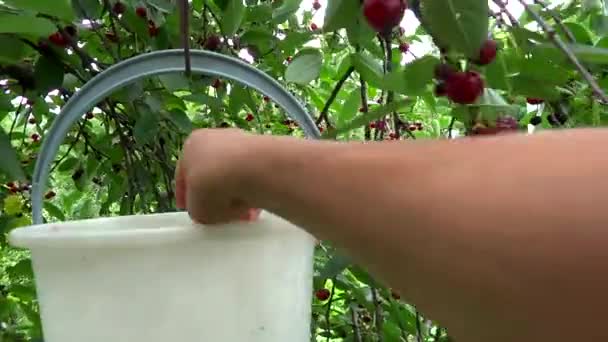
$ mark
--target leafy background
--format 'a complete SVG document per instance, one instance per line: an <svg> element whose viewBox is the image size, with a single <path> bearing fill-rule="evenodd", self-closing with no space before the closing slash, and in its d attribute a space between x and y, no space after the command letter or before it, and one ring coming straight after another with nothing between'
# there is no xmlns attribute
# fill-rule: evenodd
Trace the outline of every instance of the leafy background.
<svg viewBox="0 0 608 342"><path fill-rule="evenodd" d="M608 9L601 0L526 3L526 12L516 16L494 3L491 10L485 0L452 0L448 11L443 0L411 1L407 19L413 10L422 24L412 33L396 28L389 37L378 36L366 23L358 0L334 0L320 3L325 14L323 22L314 21L317 11L305 0L192 0L190 12L190 47L211 50L243 59L277 79L305 104L327 139L362 140L449 139L467 137L480 120L489 125L505 114L517 120L521 132L587 126L603 126L607 121L603 90L608 87ZM42 140L65 102L91 78L121 60L152 51L180 47L179 15L174 2L167 0L123 0L117 9L116 0L0 0L0 178L0 341L41 341L42 334L29 253L8 247L6 233L32 223L29 183ZM177 74L150 78L116 92L90 109L70 131L55 161L44 204L45 219L50 222L116 215L173 211L175 207L172 176L181 145L191 130L207 127L237 127L262 134L304 136L301 130L272 101L240 85L204 76L185 77ZM334 250L330 244L321 243L316 253L311 335L313 340L342 341L449 341L449 333L438 323ZM482 73L486 86L483 97L473 105L455 105L446 98L435 96L434 67L446 58ZM480 45L490 34L498 43L500 52L493 63L479 68L466 61L476 55ZM429 45L422 56L402 47L404 43ZM543 98L542 104L529 105L525 98ZM546 26L557 32L546 36ZM577 68L565 51L582 66Z"/></svg>

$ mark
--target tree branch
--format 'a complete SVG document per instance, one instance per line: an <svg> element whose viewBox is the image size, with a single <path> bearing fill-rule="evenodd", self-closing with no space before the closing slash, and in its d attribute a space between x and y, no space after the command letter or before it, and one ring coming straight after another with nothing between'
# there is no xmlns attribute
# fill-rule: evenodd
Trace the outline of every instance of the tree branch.
<svg viewBox="0 0 608 342"><path fill-rule="evenodd" d="M514 27L518 27L519 25L517 19L508 11L506 3L501 0L493 0L493 1L500 9L500 13L505 15L509 18L510 24L510 26Z"/></svg>
<svg viewBox="0 0 608 342"><path fill-rule="evenodd" d="M351 315L352 324L354 339L355 342L363 342L360 329L357 315L355 311L355 308L351 305L350 311Z"/></svg>
<svg viewBox="0 0 608 342"><path fill-rule="evenodd" d="M325 121L330 128L330 123L328 119L328 112L331 106L335 100L343 85L350 76L354 71L354 66L349 67L349 68L338 82L332 91L317 120L316 121L316 125L318 125L322 122Z"/></svg>
<svg viewBox="0 0 608 342"><path fill-rule="evenodd" d="M375 308L374 317L375 315L375 325L378 337L378 342L382 342L383 340L383 317L382 308L380 305L380 303L377 290L375 287L371 287L371 290L372 298Z"/></svg>
<svg viewBox="0 0 608 342"><path fill-rule="evenodd" d="M327 335L327 342L331 342L331 326L330 322L331 314L331 308L333 303L335 288L335 281L336 281L335 277L333 278L332 279L332 286L329 299L328 300L327 307L325 315L326 321L326 326L328 334Z"/></svg>
<svg viewBox="0 0 608 342"><path fill-rule="evenodd" d="M608 98L594 78L586 68L582 64L575 55L556 33L554 29L547 24L524 0L518 0L524 7L526 11L542 28L545 32L547 38L551 40L557 48L561 50L574 65L586 82L589 84L596 96L598 96L603 104L608 104Z"/></svg>

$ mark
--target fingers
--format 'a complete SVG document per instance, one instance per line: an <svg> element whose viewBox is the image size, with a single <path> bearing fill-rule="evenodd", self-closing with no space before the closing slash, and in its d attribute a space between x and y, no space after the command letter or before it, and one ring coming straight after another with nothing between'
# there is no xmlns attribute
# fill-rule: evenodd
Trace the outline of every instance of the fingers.
<svg viewBox="0 0 608 342"><path fill-rule="evenodd" d="M210 225L230 223L238 221L253 221L259 218L261 210L249 208L245 203L240 203L232 201L221 195L214 196L206 192L191 188L186 189L186 206L191 219L197 223Z"/></svg>

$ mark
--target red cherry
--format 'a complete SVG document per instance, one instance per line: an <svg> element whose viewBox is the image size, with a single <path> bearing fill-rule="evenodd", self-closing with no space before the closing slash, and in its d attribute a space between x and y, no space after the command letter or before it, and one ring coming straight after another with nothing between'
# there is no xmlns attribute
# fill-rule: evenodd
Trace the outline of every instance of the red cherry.
<svg viewBox="0 0 608 342"><path fill-rule="evenodd" d="M310 26L310 28L312 31L316 31L318 28L318 26L314 23L313 22Z"/></svg>
<svg viewBox="0 0 608 342"><path fill-rule="evenodd" d="M321 8L321 4L317 1L314 1L313 3L313 7L315 10L319 10Z"/></svg>
<svg viewBox="0 0 608 342"><path fill-rule="evenodd" d="M320 133L323 133L324 129L323 127L318 127Z"/></svg>
<svg viewBox="0 0 608 342"><path fill-rule="evenodd" d="M445 82L447 96L454 102L460 104L469 104L474 103L483 92L484 88L484 83L479 74L473 71L466 72L458 72L451 75Z"/></svg>
<svg viewBox="0 0 608 342"><path fill-rule="evenodd" d="M324 288L321 289L317 290L315 294L316 298L320 301L324 301L330 298L330 292L328 289Z"/></svg>
<svg viewBox="0 0 608 342"><path fill-rule="evenodd" d="M56 196L56 193L54 191L50 191L45 194L45 199L51 199Z"/></svg>
<svg viewBox="0 0 608 342"><path fill-rule="evenodd" d="M404 42L399 45L399 48L402 53L406 53L408 52L410 47L408 43L407 43Z"/></svg>
<svg viewBox="0 0 608 342"><path fill-rule="evenodd" d="M148 28L148 32L150 37L154 37L158 36L159 31L158 27L155 26L155 24L149 24Z"/></svg>
<svg viewBox="0 0 608 342"><path fill-rule="evenodd" d="M271 99L267 96L264 96L263 99L264 102L269 102L270 100Z"/></svg>
<svg viewBox="0 0 608 342"><path fill-rule="evenodd" d="M435 96L440 97L446 96L447 94L445 83L441 82L435 86L435 91L434 89Z"/></svg>
<svg viewBox="0 0 608 342"><path fill-rule="evenodd" d="M288 56L286 59L287 63L291 63L293 59L292 56Z"/></svg>
<svg viewBox="0 0 608 342"><path fill-rule="evenodd" d="M48 37L49 41L58 46L63 47L67 46L67 42L63 36L60 32L56 32L54 33Z"/></svg>
<svg viewBox="0 0 608 342"><path fill-rule="evenodd" d="M369 127L372 129L374 129L376 126L377 125L373 122L369 124Z"/></svg>
<svg viewBox="0 0 608 342"><path fill-rule="evenodd" d="M526 99L528 104L535 105L541 104L545 101L543 99L537 98L528 98Z"/></svg>
<svg viewBox="0 0 608 342"><path fill-rule="evenodd" d="M147 18L148 12L147 14L147 9L144 7L137 7L136 10L136 15L142 18Z"/></svg>
<svg viewBox="0 0 608 342"><path fill-rule="evenodd" d="M479 59L475 62L480 65L486 65L492 63L496 57L497 53L497 45L496 41L492 40L486 40L483 45L480 51Z"/></svg>
<svg viewBox="0 0 608 342"><path fill-rule="evenodd" d="M250 113L248 115L247 113L246 120L246 121L250 121L249 122L254 120L254 115Z"/></svg>
<svg viewBox="0 0 608 342"><path fill-rule="evenodd" d="M34 133L34 134L31 135L31 137L32 141L37 142L41 139L40 138L39 134Z"/></svg>
<svg viewBox="0 0 608 342"><path fill-rule="evenodd" d="M119 15L123 14L126 10L126 5L120 2L116 2L112 8L112 10L114 14Z"/></svg>
<svg viewBox="0 0 608 342"><path fill-rule="evenodd" d="M204 41L203 47L204 49L212 51L216 51L220 49L221 45L221 40L219 36L213 34L206 38L205 43Z"/></svg>
<svg viewBox="0 0 608 342"><path fill-rule="evenodd" d="M222 81L219 79L215 79L212 85L212 87L216 88L217 89L221 87L222 85Z"/></svg>
<svg viewBox="0 0 608 342"><path fill-rule="evenodd" d="M406 0L364 0L363 5L363 13L367 21L373 29L380 33L384 33L391 32L392 28L398 25L403 18L405 10L407 9L407 4Z"/></svg>
<svg viewBox="0 0 608 342"><path fill-rule="evenodd" d="M392 140L396 139L397 137L395 133L391 132L389 135L389 138Z"/></svg>
<svg viewBox="0 0 608 342"><path fill-rule="evenodd" d="M439 64L435 66L434 75L437 80L441 80L443 81L450 77L450 75L451 75L457 71L454 67L448 64Z"/></svg>
<svg viewBox="0 0 608 342"><path fill-rule="evenodd" d="M398 300L401 298L400 294L396 292L393 290L391 290L391 295L393 299Z"/></svg>

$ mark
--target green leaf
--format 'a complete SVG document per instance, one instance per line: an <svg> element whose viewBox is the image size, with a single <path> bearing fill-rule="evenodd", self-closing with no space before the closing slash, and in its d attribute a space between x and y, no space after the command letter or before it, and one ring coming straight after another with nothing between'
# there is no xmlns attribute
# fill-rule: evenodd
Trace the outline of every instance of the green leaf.
<svg viewBox="0 0 608 342"><path fill-rule="evenodd" d="M132 9L127 9L127 11L122 14L121 20L124 26L130 31L136 34L141 38L147 40L149 36L148 31L148 26L146 21L136 15Z"/></svg>
<svg viewBox="0 0 608 342"><path fill-rule="evenodd" d="M72 157L70 157L63 162L58 166L57 170L61 172L71 171L75 170L80 161L79 159Z"/></svg>
<svg viewBox="0 0 608 342"><path fill-rule="evenodd" d="M163 75L160 75L159 78L161 82L165 87L168 90L172 92L174 91L181 90L189 89L190 85L189 81L184 75L180 74L167 74Z"/></svg>
<svg viewBox="0 0 608 342"><path fill-rule="evenodd" d="M265 30L257 29L252 29L245 32L240 38L241 45L246 46L254 46L261 50L259 51L265 52L273 48L276 43L277 38L269 32ZM292 35L290 34L287 39ZM283 41L282 44L286 44Z"/></svg>
<svg viewBox="0 0 608 342"><path fill-rule="evenodd" d="M324 133L323 138L326 139L335 139L337 135L346 133L351 131L351 130L363 127L369 124L370 122L375 121L393 112L397 111L407 105L411 104L411 99L407 99L405 100L395 101L364 114L360 115L341 127L339 127L335 130L329 130Z"/></svg>
<svg viewBox="0 0 608 342"><path fill-rule="evenodd" d="M54 33L57 29L53 23L47 19L23 13L18 15L0 13L0 33L30 34L35 36L46 37Z"/></svg>
<svg viewBox="0 0 608 342"><path fill-rule="evenodd" d="M324 266L320 271L319 277L323 279L333 278L344 271L351 263L350 259L349 259L344 256L340 254L335 254Z"/></svg>
<svg viewBox="0 0 608 342"><path fill-rule="evenodd" d="M488 2L483 0L423 0L420 4L423 25L433 37L435 41L440 47L462 53L468 57L477 59L481 46L488 36L488 29L489 21L488 17L489 9Z"/></svg>
<svg viewBox="0 0 608 342"><path fill-rule="evenodd" d="M11 102L11 98L9 95L5 94L2 92L0 92L0 111L12 111L14 107L13 106Z"/></svg>
<svg viewBox="0 0 608 342"><path fill-rule="evenodd" d="M52 16L68 21L72 21L74 18L74 14L69 0L57 0L53 1L45 0L3 0L4 3L15 7L21 9L33 11L35 12Z"/></svg>
<svg viewBox="0 0 608 342"><path fill-rule="evenodd" d="M96 19L100 17L103 8L99 0L72 0L72 7L75 13L82 19Z"/></svg>
<svg viewBox="0 0 608 342"><path fill-rule="evenodd" d="M152 140L158 133L160 117L158 112L149 110L145 110L140 116L137 120L134 126L133 130L133 134L135 139L139 144L143 145L152 141Z"/></svg>
<svg viewBox="0 0 608 342"><path fill-rule="evenodd" d="M425 92L428 85L431 84L434 76L434 70L439 61L436 57L430 56L425 56L414 61L405 66L404 70L398 70L386 75L384 84L387 89L408 95L420 95Z"/></svg>
<svg viewBox="0 0 608 342"><path fill-rule="evenodd" d="M44 203L44 208L50 216L56 218L61 221L65 221L65 216L62 210L58 207L52 203L48 201Z"/></svg>
<svg viewBox="0 0 608 342"><path fill-rule="evenodd" d="M360 11L360 0L332 0L327 2L327 9L325 14L323 30L327 32L331 32L343 28L347 28L355 25Z"/></svg>
<svg viewBox="0 0 608 342"><path fill-rule="evenodd" d="M505 58L509 58L503 53L497 55L495 62L487 66L485 74L486 83L488 87L496 89L511 90L511 86L507 78L509 74L505 60Z"/></svg>
<svg viewBox="0 0 608 342"><path fill-rule="evenodd" d="M12 278L22 278L22 277L31 279L33 276L33 271L32 267L31 260L27 259L22 259L16 264L10 267L7 267L6 270L7 274Z"/></svg>
<svg viewBox="0 0 608 342"><path fill-rule="evenodd" d="M300 8L300 4L302 0L284 0L281 6L274 11L272 15L273 21L279 23L284 22L288 17L296 12Z"/></svg>
<svg viewBox="0 0 608 342"><path fill-rule="evenodd" d="M167 113L166 114L167 118L182 132L187 134L191 133L194 128L190 119L184 111L178 109L174 109Z"/></svg>
<svg viewBox="0 0 608 342"><path fill-rule="evenodd" d="M585 63L589 63L601 65L608 64L608 37L607 37L600 40L595 47L583 45L575 44L569 44L568 46L579 60ZM553 46L546 45L542 47L545 48L555 50Z"/></svg>
<svg viewBox="0 0 608 342"><path fill-rule="evenodd" d="M361 105L361 95L360 88L358 88L350 92L350 94L339 112L337 118L337 125L340 126L351 120L354 117Z"/></svg>
<svg viewBox="0 0 608 342"><path fill-rule="evenodd" d="M246 8L241 0L228 0L228 4L224 12L221 23L223 31L225 35L230 36L234 35L240 27L242 21L246 13Z"/></svg>
<svg viewBox="0 0 608 342"><path fill-rule="evenodd" d="M238 114L238 113L244 105L244 100L247 95L247 92L243 86L234 85L231 90L229 100L228 111L233 114Z"/></svg>
<svg viewBox="0 0 608 342"><path fill-rule="evenodd" d="M351 54L351 61L356 70L361 76L367 82L373 86L380 88L382 88L384 84L383 77L384 79L384 75L382 67L377 60L368 54L363 52Z"/></svg>
<svg viewBox="0 0 608 342"><path fill-rule="evenodd" d="M22 168L21 169L21 164L15 151L12 146L8 136L4 131L4 130L0 128L0 156L3 156L0 159L0 171L6 174L12 179L21 181L25 179L25 175Z"/></svg>
<svg viewBox="0 0 608 342"><path fill-rule="evenodd" d="M592 45L592 39L588 30L583 26L577 23L571 22L566 22L562 24L570 31L574 37L576 43L581 44ZM563 32L560 27L558 30L563 40L567 42L569 41L565 32Z"/></svg>
<svg viewBox="0 0 608 342"><path fill-rule="evenodd" d="M20 196L16 195L9 195L11 196L7 196L4 200L4 213L8 215L16 215L22 212L23 204L23 202Z"/></svg>
<svg viewBox="0 0 608 342"><path fill-rule="evenodd" d="M323 61L323 56L319 50L307 48L297 54L287 68L285 74L285 78L287 82L291 82L303 85L306 85L319 77Z"/></svg>
<svg viewBox="0 0 608 342"><path fill-rule="evenodd" d="M49 91L60 88L62 86L64 77L64 70L62 65L57 62L54 58L46 56L41 56L38 60L35 66L34 74L36 78L36 88L41 94L46 95Z"/></svg>
<svg viewBox="0 0 608 342"><path fill-rule="evenodd" d="M0 34L0 46L7 47L12 47L9 49L0 49L0 64L5 63L10 64L20 62L27 54L31 49L24 43L21 40L14 36L6 34Z"/></svg>
<svg viewBox="0 0 608 342"><path fill-rule="evenodd" d="M348 38L351 45L360 45L369 51L374 53L376 51L382 55L382 50L379 45L375 42L374 38L377 33L373 30L364 17L363 12L359 11L354 18L354 23L346 27Z"/></svg>
<svg viewBox="0 0 608 342"><path fill-rule="evenodd" d="M168 13L172 12L174 10L174 6L172 1L168 0L146 0L147 3L153 7L163 12Z"/></svg>

